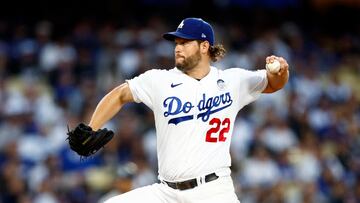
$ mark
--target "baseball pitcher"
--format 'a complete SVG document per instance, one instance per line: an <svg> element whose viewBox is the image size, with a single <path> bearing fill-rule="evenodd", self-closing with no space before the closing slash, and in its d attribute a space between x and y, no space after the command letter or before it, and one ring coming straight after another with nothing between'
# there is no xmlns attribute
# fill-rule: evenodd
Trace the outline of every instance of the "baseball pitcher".
<svg viewBox="0 0 360 203"><path fill-rule="evenodd" d="M158 164L159 182L148 186L142 187L121 195L110 198L106 203L129 203L140 202L163 203L231 203L239 202L234 190L229 168L231 164L230 149L231 137L236 116L239 110L259 97L261 93L272 93L282 88L287 83L289 74L287 61L281 57L271 56L266 58L267 69L255 71L250 71L238 68L221 70L209 64L221 59L225 54L225 50L221 44L215 45L214 31L210 24L199 18L187 18L182 21L174 32L165 33L162 37L175 43L174 55L175 59L175 68L168 70L153 69L125 82L111 91L101 100L96 108L88 125L82 123L69 133L69 143L71 148L83 156L88 156L94 153L107 143L113 136L112 131L100 128L117 113L125 103L131 102L144 103L154 112L157 137Z"/></svg>

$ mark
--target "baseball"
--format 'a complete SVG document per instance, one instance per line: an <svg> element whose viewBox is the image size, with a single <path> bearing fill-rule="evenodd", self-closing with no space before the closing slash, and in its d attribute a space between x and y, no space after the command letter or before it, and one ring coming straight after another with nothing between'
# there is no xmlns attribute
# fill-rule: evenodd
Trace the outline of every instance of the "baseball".
<svg viewBox="0 0 360 203"><path fill-rule="evenodd" d="M280 62L278 60L274 60L273 63L267 63L266 65L266 69L271 73L278 73L280 69Z"/></svg>

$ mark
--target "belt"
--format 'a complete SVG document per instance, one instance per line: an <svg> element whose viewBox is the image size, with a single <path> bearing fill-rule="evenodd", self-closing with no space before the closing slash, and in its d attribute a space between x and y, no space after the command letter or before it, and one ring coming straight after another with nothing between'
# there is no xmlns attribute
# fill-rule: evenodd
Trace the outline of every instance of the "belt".
<svg viewBox="0 0 360 203"><path fill-rule="evenodd" d="M162 181L165 183L170 187L174 189L184 190L191 189L198 186L198 183L196 178L195 178L193 179L192 179L180 182L174 182ZM220 177L215 174L216 173L212 173L205 176L205 183L210 182L219 178ZM202 182L202 180L199 181Z"/></svg>

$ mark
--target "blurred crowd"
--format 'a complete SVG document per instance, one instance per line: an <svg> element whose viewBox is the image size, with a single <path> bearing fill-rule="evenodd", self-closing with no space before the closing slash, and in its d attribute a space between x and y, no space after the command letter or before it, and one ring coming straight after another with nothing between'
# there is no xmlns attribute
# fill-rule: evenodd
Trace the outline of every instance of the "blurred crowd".
<svg viewBox="0 0 360 203"><path fill-rule="evenodd" d="M72 25L68 31L62 31L51 21L39 21L34 24L0 22L0 203L98 203L111 196L123 193L132 189L157 182L156 136L154 126L153 114L144 104L127 104L118 115L104 126L117 132L115 138L93 157L82 159L69 149L66 139L67 128L73 128L80 122L88 123L98 102L108 91L132 77L152 68L167 69L173 68L173 44L162 39L162 33L174 30L179 22L170 22L157 17L150 17L146 21L121 25L111 22L97 23L91 20L79 20ZM284 22L273 28L253 25L249 27L237 23L235 19L225 24L210 21L214 26L217 42L223 44L228 52L225 58L214 65L220 68L240 67L248 70L264 69L265 57L272 54L285 57L290 65L290 81L284 89L273 94L262 95L260 99L241 110L235 123L231 149L233 177L237 194L242 203L355 203L360 201L360 33L343 33L335 35L318 29L304 31L302 27L293 22Z"/></svg>

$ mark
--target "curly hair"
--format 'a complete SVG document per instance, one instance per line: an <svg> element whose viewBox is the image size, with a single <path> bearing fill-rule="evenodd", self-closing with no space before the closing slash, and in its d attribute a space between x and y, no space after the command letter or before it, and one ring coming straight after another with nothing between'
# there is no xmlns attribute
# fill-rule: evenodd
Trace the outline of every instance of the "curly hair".
<svg viewBox="0 0 360 203"><path fill-rule="evenodd" d="M226 50L222 44L216 44L218 45L210 46L208 52L208 53L212 62L216 62L220 60L225 56L226 52ZM196 40L200 46L200 43L205 42L201 40Z"/></svg>
<svg viewBox="0 0 360 203"><path fill-rule="evenodd" d="M222 44L216 44L218 45L210 46L209 50L209 54L212 62L215 62L220 60L225 56L226 52L226 50Z"/></svg>

